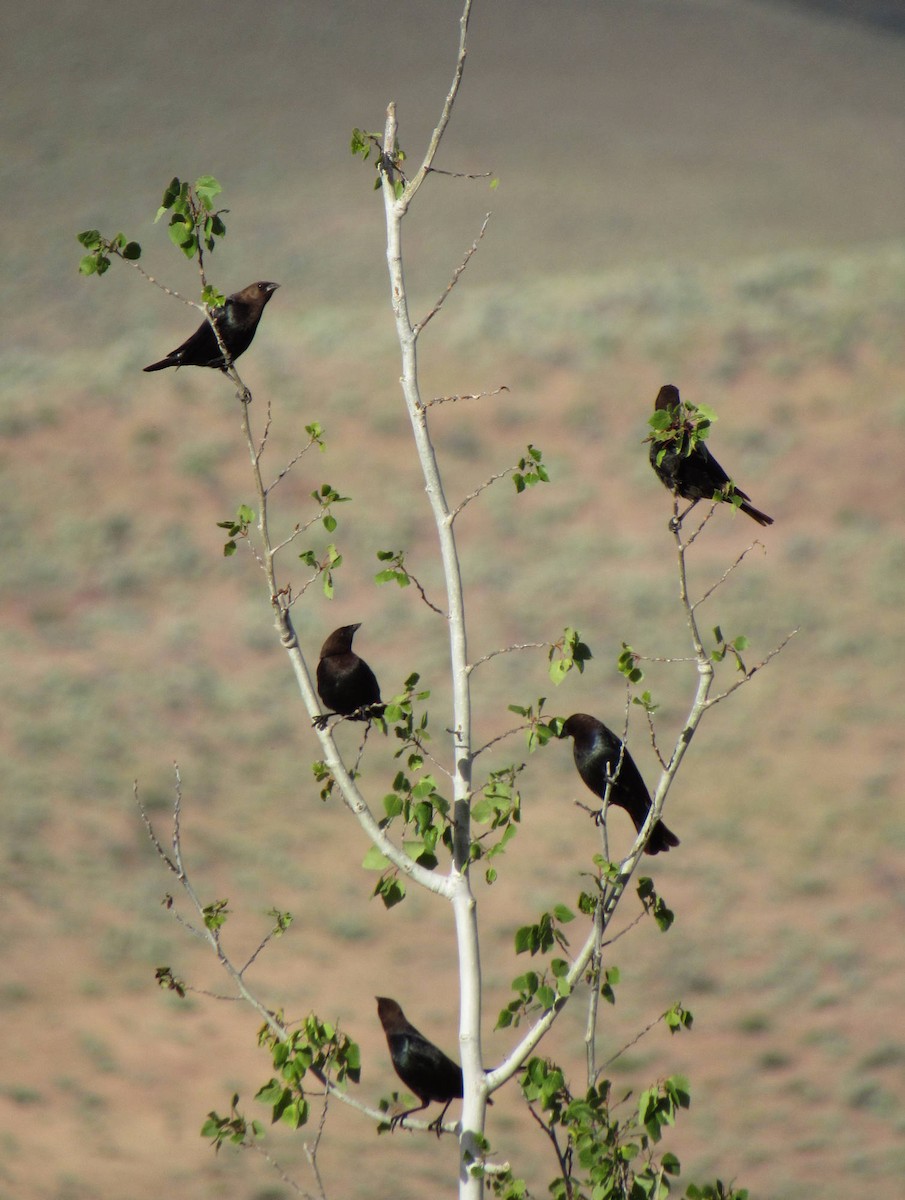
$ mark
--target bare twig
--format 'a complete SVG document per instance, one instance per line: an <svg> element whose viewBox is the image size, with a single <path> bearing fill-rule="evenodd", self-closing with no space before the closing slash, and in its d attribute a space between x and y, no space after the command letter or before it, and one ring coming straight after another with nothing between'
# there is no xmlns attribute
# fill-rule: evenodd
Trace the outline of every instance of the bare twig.
<svg viewBox="0 0 905 1200"><path fill-rule="evenodd" d="M741 564L751 551L758 547L766 554L766 548L759 540L755 540L741 552L735 560L723 573L718 580L695 601L692 607L696 609L714 594L727 579Z"/></svg>
<svg viewBox="0 0 905 1200"><path fill-rule="evenodd" d="M299 450L285 465L267 489L268 495L286 476L300 460L317 442L317 438L311 437L308 443ZM268 411L268 425L269 423L269 409ZM263 451L263 439L261 448Z"/></svg>
<svg viewBox="0 0 905 1200"><path fill-rule="evenodd" d="M285 1185L304 1200L316 1200L312 1194L304 1190L298 1182L291 1177L274 1157L257 1141L253 1139L241 1142L243 1148L254 1152L266 1161ZM323 1200L324 1193L320 1192L321 1200Z"/></svg>
<svg viewBox="0 0 905 1200"><path fill-rule="evenodd" d="M267 400L266 416L264 428L257 450L257 456L259 460L263 455L268 440L272 422L272 403L269 396ZM290 468L296 460L293 460L284 470L275 482L279 482L279 480Z"/></svg>
<svg viewBox="0 0 905 1200"><path fill-rule="evenodd" d="M569 1153L561 1150L554 1125L546 1123L535 1110L533 1105L529 1104L528 1109L531 1115L550 1140L555 1152L562 1178L566 1188L565 1196L570 1200L574 1193L571 1174L571 1166L569 1160Z"/></svg>
<svg viewBox="0 0 905 1200"><path fill-rule="evenodd" d="M455 269L445 291L436 302L433 307L420 322L413 324L413 331L416 339L432 318L438 313L469 263L470 259L476 252L485 232L492 214L487 212L478 235L466 253L462 261Z"/></svg>
<svg viewBox="0 0 905 1200"><path fill-rule="evenodd" d="M202 303L187 298L177 291L165 285L145 270L138 261L122 258L124 262L139 273L148 282L156 287L167 295L177 299L185 305L199 310L203 314L207 313L205 307Z"/></svg>
<svg viewBox="0 0 905 1200"><path fill-rule="evenodd" d="M514 465L494 474L488 478L474 490L463 498L456 508L452 511L450 520L454 521L467 505L481 494L485 490L498 480L512 474L519 469L517 465Z"/></svg>
<svg viewBox="0 0 905 1200"><path fill-rule="evenodd" d="M327 1200L324 1184L317 1162L317 1155L324 1130L328 1111L329 1095L325 1097L317 1132L313 1144L309 1146L307 1141L304 1145L305 1154L316 1180L321 1200Z"/></svg>
<svg viewBox="0 0 905 1200"><path fill-rule="evenodd" d="M653 714L649 709L645 709L649 732L650 743L660 765L661 769L665 769L667 764L660 750L653 719Z"/></svg>
<svg viewBox="0 0 905 1200"><path fill-rule="evenodd" d="M472 0L465 0L459 23L460 27L459 45L453 80L448 93L437 125L433 132L421 166L413 177L406 185L398 203L393 196L394 203L398 206L400 218L404 214L432 167L434 159L449 122L464 70L467 53L467 36ZM385 152L391 153L396 142L395 133L395 111L393 117L392 137L383 139Z"/></svg>
<svg viewBox="0 0 905 1200"><path fill-rule="evenodd" d="M664 1020L666 1014L662 1014L647 1025L628 1042L624 1045L614 1054L602 1064L601 1070L605 1070L640 1041L658 1025Z"/></svg>
<svg viewBox="0 0 905 1200"><path fill-rule="evenodd" d="M753 667L747 670L743 676L737 680L724 691L710 698L708 702L708 707L712 707L729 696L752 679L754 675L764 667L785 648L792 638L800 632L800 626L791 631L774 647L764 656L762 660Z"/></svg>
<svg viewBox="0 0 905 1200"><path fill-rule="evenodd" d="M556 644L548 642L541 642L539 643L523 643L515 644L495 650L468 664L466 669L470 673L474 671L477 667L500 655L531 648L552 649L556 649Z"/></svg>
<svg viewBox="0 0 905 1200"><path fill-rule="evenodd" d="M585 1034L586 1054L586 1073L589 1086L596 1084L597 1075L596 1060L596 1036L600 996L600 978L602 967L602 937L603 933L602 906L599 902L594 911L593 923L596 936L589 965L590 980L591 982Z"/></svg>
<svg viewBox="0 0 905 1200"><path fill-rule="evenodd" d="M471 394L459 394L435 397L421 404L423 408L428 408L432 406L447 403L452 403L467 400L475 400L495 396L510 390L507 385L501 385L494 389Z"/></svg>
<svg viewBox="0 0 905 1200"><path fill-rule="evenodd" d="M494 745L525 729L531 728L530 723L523 723L491 739L473 752L473 758L476 758Z"/></svg>
<svg viewBox="0 0 905 1200"><path fill-rule="evenodd" d="M472 173L460 172L454 172L434 167L431 167L427 170L431 173L443 175L452 178L462 178L472 180L477 180L485 178L492 178L493 172Z"/></svg>
<svg viewBox="0 0 905 1200"><path fill-rule="evenodd" d="M445 617L447 614L430 600L427 595L425 589L418 579L411 572L406 569L406 573L410 581L417 589L423 602L434 612L439 615Z"/></svg>

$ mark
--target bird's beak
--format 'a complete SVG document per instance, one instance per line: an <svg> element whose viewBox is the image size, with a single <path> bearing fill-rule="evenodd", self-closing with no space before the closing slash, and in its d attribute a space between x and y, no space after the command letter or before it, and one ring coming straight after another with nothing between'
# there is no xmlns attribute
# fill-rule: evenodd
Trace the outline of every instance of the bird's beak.
<svg viewBox="0 0 905 1200"><path fill-rule="evenodd" d="M281 285L277 283L273 282L269 282L266 286L268 292L272 292L278 289Z"/></svg>

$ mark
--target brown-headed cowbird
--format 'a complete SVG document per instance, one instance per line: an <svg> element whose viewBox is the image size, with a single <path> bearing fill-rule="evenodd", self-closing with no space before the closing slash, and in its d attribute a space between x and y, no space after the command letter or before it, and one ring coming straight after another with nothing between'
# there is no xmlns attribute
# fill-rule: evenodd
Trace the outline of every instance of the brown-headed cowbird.
<svg viewBox="0 0 905 1200"><path fill-rule="evenodd" d="M444 1107L438 1118L430 1124L429 1129L435 1129L439 1138L443 1119L452 1100L463 1097L463 1076L461 1068L421 1034L406 1018L400 1006L394 999L376 996L379 1017L385 1033L394 1069L406 1087L420 1099L420 1105L392 1117L390 1124L392 1130L404 1118L427 1107L433 1101L444 1103Z"/></svg>
<svg viewBox="0 0 905 1200"><path fill-rule="evenodd" d="M224 369L248 349L253 339L264 308L280 284L260 280L227 297L223 305L213 310L211 314L216 323L228 355L228 363L224 358L210 323L206 319L187 340L161 360L143 368L147 373L187 365Z"/></svg>
<svg viewBox="0 0 905 1200"><path fill-rule="evenodd" d="M372 670L351 648L354 635L360 627L360 623L341 627L333 631L322 646L316 672L317 689L323 703L331 711L319 720L319 724L326 721L327 716L336 714L360 721L367 721L382 714L384 707L381 701L379 684Z"/></svg>
<svg viewBox="0 0 905 1200"><path fill-rule="evenodd" d="M746 493L734 485L729 477L709 451L705 442L699 441L689 450L688 433L684 427L685 420L678 388L670 384L661 387L655 402L655 410L672 413L675 438L665 441L651 440L650 461L658 477L669 490L690 501L691 505L677 520L682 520L698 501L718 499L731 503L740 498L739 508L761 525L770 525L774 520L752 506Z"/></svg>
<svg viewBox="0 0 905 1200"><path fill-rule="evenodd" d="M570 736L574 739L573 750L575 764L584 783L594 794L603 799L606 793L608 775L614 777L609 794L609 803L627 811L635 826L636 832L640 831L651 808L651 798L642 777L627 748L623 751L623 742L599 720L585 713L577 713L570 716L563 724L560 737ZM644 852L653 855L679 845L679 839L659 820L653 828Z"/></svg>

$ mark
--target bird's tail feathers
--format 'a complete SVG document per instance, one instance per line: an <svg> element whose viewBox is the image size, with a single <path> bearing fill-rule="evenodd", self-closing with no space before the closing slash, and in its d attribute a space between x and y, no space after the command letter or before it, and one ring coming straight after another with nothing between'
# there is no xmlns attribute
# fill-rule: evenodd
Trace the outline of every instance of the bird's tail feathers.
<svg viewBox="0 0 905 1200"><path fill-rule="evenodd" d="M739 506L741 510L758 523L763 526L774 524L773 518L758 510L746 502L742 502Z"/></svg>

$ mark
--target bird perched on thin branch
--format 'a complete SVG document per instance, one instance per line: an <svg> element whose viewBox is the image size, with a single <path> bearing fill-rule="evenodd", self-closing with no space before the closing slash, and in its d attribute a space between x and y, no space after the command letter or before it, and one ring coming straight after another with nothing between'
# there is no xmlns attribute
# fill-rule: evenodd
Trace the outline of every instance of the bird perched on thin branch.
<svg viewBox="0 0 905 1200"><path fill-rule="evenodd" d="M444 1103L442 1113L428 1126L440 1136L442 1121L452 1100L463 1097L463 1076L461 1068L421 1034L406 1018L400 1006L394 999L376 996L379 1017L385 1033L394 1069L406 1087L420 1099L420 1105L393 1116L390 1122L391 1131L406 1117L425 1108L433 1101Z"/></svg>
<svg viewBox="0 0 905 1200"><path fill-rule="evenodd" d="M608 802L624 809L633 821L636 832L640 832L651 808L649 792L637 767L622 740L597 719L585 713L575 713L564 722L559 737L573 737L573 752L575 764L583 781L590 790L602 800L606 795L608 780L612 776ZM662 821L657 821L653 827L644 852L651 855L666 851L679 844L679 840Z"/></svg>
<svg viewBox="0 0 905 1200"><path fill-rule="evenodd" d="M750 504L748 495L735 485L708 449L705 441L692 438L693 423L688 420L688 411L695 412L693 406L682 404L678 388L668 383L660 388L655 404L655 411L669 414L671 418L669 425L651 435L650 462L661 481L669 490L692 502L677 519L679 523L699 500L719 500L734 504L762 526L773 524L773 519Z"/></svg>
<svg viewBox="0 0 905 1200"><path fill-rule="evenodd" d="M211 315L216 323L228 356L225 360L210 322L205 320L187 340L161 360L143 368L147 373L174 367L192 365L226 370L251 344L263 311L279 284L261 280L227 297L223 305L213 309Z"/></svg>
<svg viewBox="0 0 905 1200"><path fill-rule="evenodd" d="M317 722L322 728L330 715L341 715L357 721L368 721L381 715L385 707L381 701L379 684L370 666L352 650L352 640L361 623L336 628L322 645L316 672L317 689L322 702L331 711L323 715Z"/></svg>

